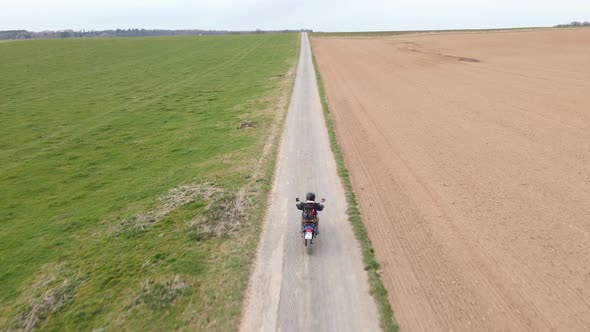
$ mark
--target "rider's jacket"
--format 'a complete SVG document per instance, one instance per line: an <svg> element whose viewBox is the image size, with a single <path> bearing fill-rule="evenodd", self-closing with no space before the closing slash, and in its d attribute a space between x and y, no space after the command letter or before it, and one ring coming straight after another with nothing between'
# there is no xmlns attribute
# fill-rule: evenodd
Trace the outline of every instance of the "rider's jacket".
<svg viewBox="0 0 590 332"><path fill-rule="evenodd" d="M325 206L321 204L314 201L308 201L304 202L300 202L296 204L297 209L302 210L303 212L303 218L306 219L315 219L317 216L317 211L322 211L324 207ZM313 215L306 215L306 214L309 210L313 210Z"/></svg>

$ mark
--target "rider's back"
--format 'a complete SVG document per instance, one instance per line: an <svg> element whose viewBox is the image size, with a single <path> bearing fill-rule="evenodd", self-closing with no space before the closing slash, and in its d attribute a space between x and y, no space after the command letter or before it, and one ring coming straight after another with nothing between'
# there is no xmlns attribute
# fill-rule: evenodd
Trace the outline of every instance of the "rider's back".
<svg viewBox="0 0 590 332"><path fill-rule="evenodd" d="M313 201L306 201L303 205L303 209L302 216L303 220L316 220L317 218L317 214L316 203Z"/></svg>

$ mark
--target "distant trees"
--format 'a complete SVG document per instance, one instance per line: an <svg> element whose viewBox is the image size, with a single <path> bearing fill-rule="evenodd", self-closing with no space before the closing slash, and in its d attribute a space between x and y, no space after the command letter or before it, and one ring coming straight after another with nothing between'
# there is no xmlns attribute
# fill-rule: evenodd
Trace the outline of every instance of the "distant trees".
<svg viewBox="0 0 590 332"><path fill-rule="evenodd" d="M31 38L26 30L10 30L6 31L0 31L0 39L24 39Z"/></svg>
<svg viewBox="0 0 590 332"><path fill-rule="evenodd" d="M114 37L134 37L157 36L198 35L233 34L243 34L258 33L256 34L269 33L306 32L312 32L312 30L262 30L258 29L254 31L235 31L213 30L174 30L152 29L114 29L116 30L84 31L86 30L79 31L69 30L33 32L25 30L14 30L0 31L0 40L5 39L21 39L44 38L86 38L101 37L105 38Z"/></svg>
<svg viewBox="0 0 590 332"><path fill-rule="evenodd" d="M568 24L561 24L554 27L557 27L559 28L564 27L590 27L590 22L584 21L586 22L582 22L574 21Z"/></svg>

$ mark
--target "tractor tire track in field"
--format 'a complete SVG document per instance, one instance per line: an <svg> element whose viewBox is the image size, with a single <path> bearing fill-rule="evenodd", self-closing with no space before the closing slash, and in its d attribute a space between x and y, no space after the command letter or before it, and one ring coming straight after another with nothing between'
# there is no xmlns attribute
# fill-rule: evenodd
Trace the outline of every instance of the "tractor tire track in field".
<svg viewBox="0 0 590 332"><path fill-rule="evenodd" d="M307 34L303 34L296 79L284 133L281 143L269 210L266 219L256 262L252 274L241 327L242 331L375 331L380 330L376 304L370 295L367 275L363 268L360 249L351 226L347 221L345 196L330 147L329 139L322 111ZM318 198L323 197L327 198L325 210L320 213L321 223L321 234L313 246L311 254L307 254L299 233L300 212L295 208L295 196L304 197L306 191L315 191Z"/></svg>

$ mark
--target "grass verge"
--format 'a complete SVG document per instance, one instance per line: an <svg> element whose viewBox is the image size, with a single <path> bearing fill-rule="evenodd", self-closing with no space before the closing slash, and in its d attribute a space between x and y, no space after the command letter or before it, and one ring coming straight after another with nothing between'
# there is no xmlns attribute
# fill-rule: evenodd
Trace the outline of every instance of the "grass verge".
<svg viewBox="0 0 590 332"><path fill-rule="evenodd" d="M378 271L379 265L375 258L374 251L361 218L359 209L346 166L342 152L338 144L333 122L326 99L325 91L318 66L314 55L312 55L321 102L326 123L328 130L331 148L336 160L338 172L345 191L346 198L348 206L347 213L349 221L352 225L357 238L360 243L365 269L368 274L370 286L370 292L377 303L381 322L381 326L385 331L392 332L397 332L399 328L394 319L393 312L388 300L388 293L382 282L381 278Z"/></svg>

